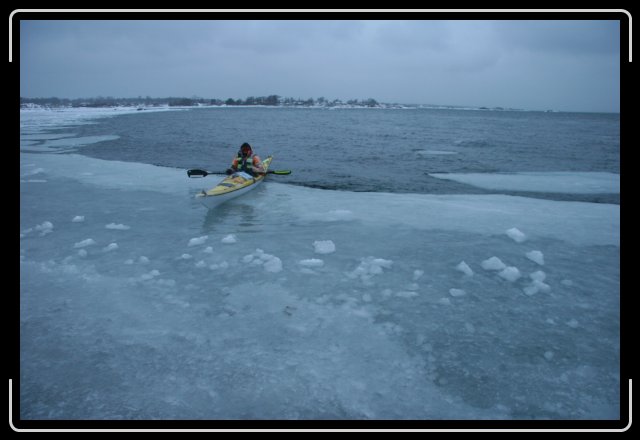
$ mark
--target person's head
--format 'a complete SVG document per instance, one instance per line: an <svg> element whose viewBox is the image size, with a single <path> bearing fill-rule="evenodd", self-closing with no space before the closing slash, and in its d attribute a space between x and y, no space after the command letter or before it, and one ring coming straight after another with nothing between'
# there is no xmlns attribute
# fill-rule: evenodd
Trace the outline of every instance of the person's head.
<svg viewBox="0 0 640 440"><path fill-rule="evenodd" d="M246 157L251 155L252 154L252 150L251 146L247 143L243 143L240 148L240 152L243 157Z"/></svg>

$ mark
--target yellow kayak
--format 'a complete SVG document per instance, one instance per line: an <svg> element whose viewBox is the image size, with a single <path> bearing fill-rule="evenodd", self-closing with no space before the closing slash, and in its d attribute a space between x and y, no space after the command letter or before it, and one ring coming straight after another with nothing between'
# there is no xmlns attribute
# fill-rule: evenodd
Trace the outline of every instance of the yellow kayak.
<svg viewBox="0 0 640 440"><path fill-rule="evenodd" d="M264 179L267 174L261 174L254 177L244 172L237 172L225 178L214 187L207 191L203 191L194 197L210 210L224 202L246 193L257 187ZM269 156L261 162L265 172L267 172L273 156Z"/></svg>

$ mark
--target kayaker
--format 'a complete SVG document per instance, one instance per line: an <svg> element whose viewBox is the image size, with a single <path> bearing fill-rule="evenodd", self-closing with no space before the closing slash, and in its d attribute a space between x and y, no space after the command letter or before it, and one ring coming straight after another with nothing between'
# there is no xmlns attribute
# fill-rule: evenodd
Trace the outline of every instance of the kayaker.
<svg viewBox="0 0 640 440"><path fill-rule="evenodd" d="M251 146L247 143L243 143L241 146L236 158L235 157L230 168L225 171L229 175L239 171L242 171L253 176L265 173L261 159L253 153Z"/></svg>

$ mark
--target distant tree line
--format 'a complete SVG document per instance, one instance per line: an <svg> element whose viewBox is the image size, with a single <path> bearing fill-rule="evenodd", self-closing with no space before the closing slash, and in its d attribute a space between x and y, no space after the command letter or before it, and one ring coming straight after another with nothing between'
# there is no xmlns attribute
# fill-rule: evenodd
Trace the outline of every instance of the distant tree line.
<svg viewBox="0 0 640 440"><path fill-rule="evenodd" d="M132 107L177 106L261 106L305 106L309 107L316 106L328 107L343 106L377 107L382 105L372 98L361 100L354 99L344 102L340 99L328 100L324 97L303 99L290 97L284 98L276 95L254 97L250 96L245 99L236 99L230 98L223 100L215 98L188 97L177 97L155 98L138 96L134 98L115 98L110 96L106 97L101 96L89 98L77 98L73 99L52 97L46 98L20 98L20 108L32 106L51 107L117 107L121 106Z"/></svg>

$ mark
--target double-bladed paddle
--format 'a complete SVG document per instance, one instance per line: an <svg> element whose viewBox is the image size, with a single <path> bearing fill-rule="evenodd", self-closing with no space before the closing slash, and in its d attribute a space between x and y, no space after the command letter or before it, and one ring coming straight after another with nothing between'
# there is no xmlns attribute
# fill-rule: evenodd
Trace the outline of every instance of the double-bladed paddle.
<svg viewBox="0 0 640 440"><path fill-rule="evenodd" d="M187 171L188 177L192 178L197 177L205 177L210 174L226 174L226 172L215 172L207 171L200 169L191 169ZM291 174L291 170L268 170L266 174L286 175Z"/></svg>

